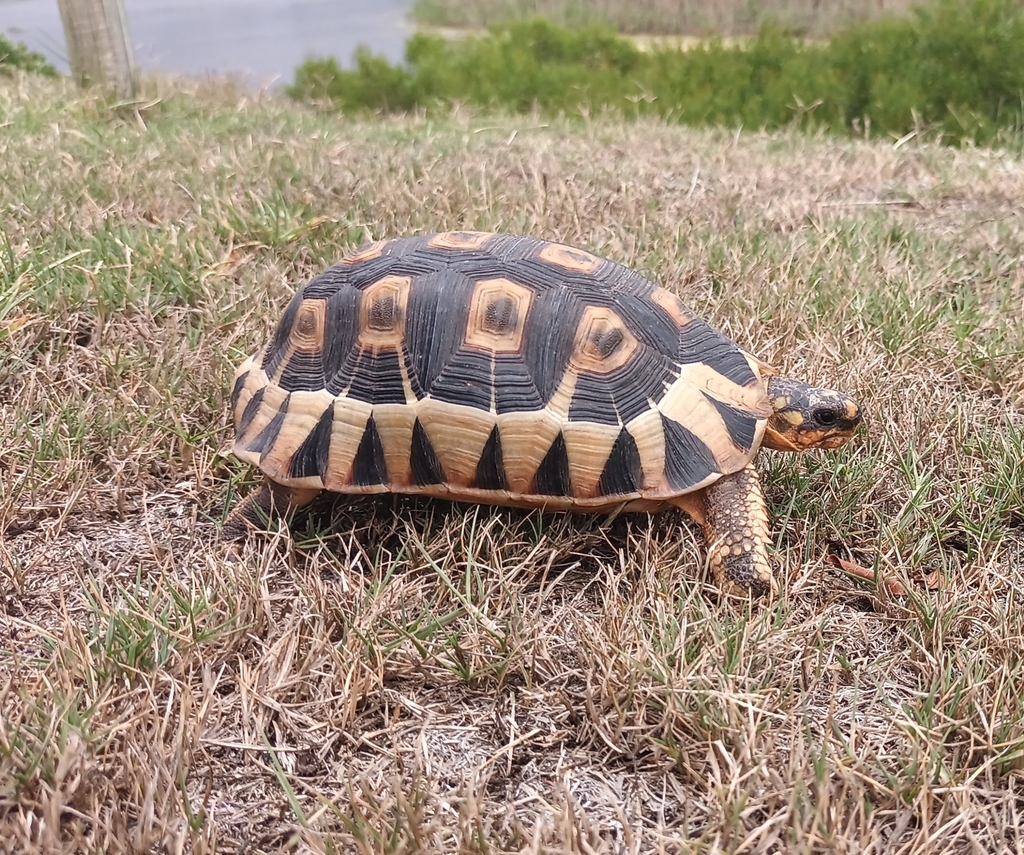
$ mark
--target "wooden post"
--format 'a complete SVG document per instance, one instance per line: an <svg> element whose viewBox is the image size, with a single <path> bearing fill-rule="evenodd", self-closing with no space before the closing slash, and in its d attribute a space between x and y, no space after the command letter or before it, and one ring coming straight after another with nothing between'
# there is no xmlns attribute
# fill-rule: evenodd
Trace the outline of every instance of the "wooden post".
<svg viewBox="0 0 1024 855"><path fill-rule="evenodd" d="M72 74L82 87L96 84L110 87L118 98L126 99L135 97L136 84L133 52L129 35L123 0L58 0L65 35Z"/></svg>

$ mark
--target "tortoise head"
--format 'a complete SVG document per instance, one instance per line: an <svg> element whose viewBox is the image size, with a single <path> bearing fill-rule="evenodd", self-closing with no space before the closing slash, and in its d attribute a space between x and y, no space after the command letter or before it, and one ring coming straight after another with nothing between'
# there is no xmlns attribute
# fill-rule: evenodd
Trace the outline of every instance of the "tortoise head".
<svg viewBox="0 0 1024 855"><path fill-rule="evenodd" d="M851 398L839 392L815 387L803 382L771 376L768 380L768 393L773 411L769 418L763 441L764 446L777 450L801 451L812 448L832 449L845 444L852 436L862 420L862 410Z"/></svg>

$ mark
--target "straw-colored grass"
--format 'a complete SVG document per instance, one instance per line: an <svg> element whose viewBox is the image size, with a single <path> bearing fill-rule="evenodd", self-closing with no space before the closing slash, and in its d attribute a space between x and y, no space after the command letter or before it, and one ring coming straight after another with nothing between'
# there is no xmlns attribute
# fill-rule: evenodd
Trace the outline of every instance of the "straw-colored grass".
<svg viewBox="0 0 1024 855"><path fill-rule="evenodd" d="M751 35L767 22L807 36L816 37L827 36L853 24L887 15L903 15L920 2L913 0L776 0L755 3L748 0L414 0L411 11L414 20L424 25L475 29L497 23L539 16L569 26L600 24L612 27L623 33L652 35L725 36Z"/></svg>
<svg viewBox="0 0 1024 855"><path fill-rule="evenodd" d="M223 87L150 82L150 101L119 114L54 82L0 78L0 850L15 852L997 852L1023 847L1024 585L1024 164L1009 153L668 127L654 122L555 122L491 115L353 121ZM265 339L292 291L314 272L366 238L454 228L504 230L560 240L621 260L680 293L693 308L784 371L855 394L869 413L863 435L837 453L762 454L782 597L747 607L720 601L704 567L699 531L679 514L604 520L386 498L330 505L291 533L280 528L233 556L216 542L220 520L256 476L227 455L226 391L234 365ZM846 577L825 560L834 554L903 581L907 597Z"/></svg>

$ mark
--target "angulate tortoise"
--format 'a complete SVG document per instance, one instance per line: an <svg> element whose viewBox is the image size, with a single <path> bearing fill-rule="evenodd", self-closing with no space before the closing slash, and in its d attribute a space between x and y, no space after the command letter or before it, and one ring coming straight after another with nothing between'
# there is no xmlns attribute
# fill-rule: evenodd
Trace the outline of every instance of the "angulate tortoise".
<svg viewBox="0 0 1024 855"><path fill-rule="evenodd" d="M771 369L687 310L677 296L623 266L578 249L525 236L454 232L369 243L310 281L290 302L270 342L239 366L230 398L235 427L234 454L263 470L264 485L238 505L225 524L224 537L237 540L275 513L289 513L310 503L322 490L351 494L390 492L501 505L582 512L655 511L672 505L684 509L704 528L712 571L724 591L761 595L776 591L767 553L768 517L753 458L761 444L773 449L835 448L848 440L862 419L859 407L847 395L772 375Z"/></svg>

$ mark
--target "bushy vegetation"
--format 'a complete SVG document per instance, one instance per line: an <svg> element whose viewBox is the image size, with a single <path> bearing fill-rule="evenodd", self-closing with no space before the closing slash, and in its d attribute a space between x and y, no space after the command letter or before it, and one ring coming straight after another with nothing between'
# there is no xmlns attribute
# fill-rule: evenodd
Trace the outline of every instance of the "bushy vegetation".
<svg viewBox="0 0 1024 855"><path fill-rule="evenodd" d="M0 33L0 74L8 73L15 69L20 69L49 76L57 76L57 71L46 59L42 54L29 50L24 44L11 42Z"/></svg>
<svg viewBox="0 0 1024 855"><path fill-rule="evenodd" d="M396 66L366 52L357 53L355 70L342 70L335 59L314 59L299 67L291 92L295 97L325 103L343 111L403 111L442 108L458 103L569 115L609 109L628 117L655 115L680 123L775 128L792 124L835 131L903 135L914 130L936 132L949 141L990 143L1002 137L1020 138L1024 88L1024 5L1014 0L942 0L907 19L886 19L860 24L825 42L807 43L772 26L741 47L715 39L691 49L660 48L647 52L610 30L599 27L567 29L538 18L493 27L486 36L455 41L420 33L408 40L405 65Z"/></svg>
<svg viewBox="0 0 1024 855"><path fill-rule="evenodd" d="M751 35L766 24L774 24L813 37L825 36L858 22L886 15L903 14L913 5L912 0L830 0L826 4L816 0L770 0L754 3L749 0L414 0L411 9L412 18L422 25L463 28L482 28L538 16L565 26L575 27L602 24L623 33L644 34L682 34L706 37L712 35Z"/></svg>

